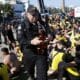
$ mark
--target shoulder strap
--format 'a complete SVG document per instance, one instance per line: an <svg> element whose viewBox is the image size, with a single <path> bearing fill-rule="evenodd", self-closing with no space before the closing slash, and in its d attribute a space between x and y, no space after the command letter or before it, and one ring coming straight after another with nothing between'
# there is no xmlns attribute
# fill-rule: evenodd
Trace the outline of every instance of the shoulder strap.
<svg viewBox="0 0 80 80"><path fill-rule="evenodd" d="M54 55L52 58L52 59L56 57L55 56L59 53L58 52L55 54Z"/></svg>
<svg viewBox="0 0 80 80"><path fill-rule="evenodd" d="M52 57L52 59L59 53L57 51L53 51L52 50L51 55L54 54Z"/></svg>

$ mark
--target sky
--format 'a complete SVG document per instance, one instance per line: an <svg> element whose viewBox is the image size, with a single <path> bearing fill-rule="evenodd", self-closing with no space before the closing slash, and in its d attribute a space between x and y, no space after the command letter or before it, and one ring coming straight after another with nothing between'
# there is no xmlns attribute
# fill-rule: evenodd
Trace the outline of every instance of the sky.
<svg viewBox="0 0 80 80"><path fill-rule="evenodd" d="M48 7L54 7L61 8L62 0L44 0L45 5ZM80 6L80 0L65 0L65 5L69 7L75 7ZM36 6L38 6L38 0L30 0L30 3Z"/></svg>

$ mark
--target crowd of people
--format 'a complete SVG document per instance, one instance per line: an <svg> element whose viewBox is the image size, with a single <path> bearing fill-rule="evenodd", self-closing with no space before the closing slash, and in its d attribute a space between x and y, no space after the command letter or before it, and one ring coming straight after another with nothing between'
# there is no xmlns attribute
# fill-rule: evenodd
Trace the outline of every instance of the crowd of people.
<svg viewBox="0 0 80 80"><path fill-rule="evenodd" d="M42 18L39 12L36 7L32 6L29 6L29 7L25 13L25 16L23 21L18 25L15 24L17 23L5 23L0 25L0 44L2 43L1 36L2 34L4 38L4 44L9 46L8 47L8 48L5 47L1 48L1 52L3 53L3 64L8 66L7 67L8 72L7 73L10 79L11 80L48 80L48 78L55 78L59 80L63 80L63 76L64 78L65 76L66 80L80 80L80 21L74 17L69 17L71 16L64 15L64 17L57 14L54 15L49 17L50 16L44 16L46 17ZM12 79L16 76L20 76L16 79ZM25 76L22 77L22 76L25 72L26 73ZM16 39L14 35L14 34L17 34L16 35ZM8 80L7 78L3 80ZM14 33L14 29L15 31L15 33ZM36 73L36 77L35 75Z"/></svg>

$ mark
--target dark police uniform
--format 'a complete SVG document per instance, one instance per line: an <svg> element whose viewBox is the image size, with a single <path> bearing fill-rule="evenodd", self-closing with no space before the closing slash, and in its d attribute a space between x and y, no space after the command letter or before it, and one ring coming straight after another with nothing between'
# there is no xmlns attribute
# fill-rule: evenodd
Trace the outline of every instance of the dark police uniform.
<svg viewBox="0 0 80 80"><path fill-rule="evenodd" d="M23 61L29 74L33 79L34 77L34 69L36 64L36 68L37 72L36 71L37 75L37 80L47 80L47 48L45 48L43 52L38 53L37 47L39 46L35 46L31 44L31 40L40 35L39 34L38 31L39 33L39 28L37 24L34 25L29 22L27 18L20 24L22 25L18 27L18 32L17 30L18 36L17 35L18 39L18 40L21 46L21 49L24 54ZM47 36L50 32L50 30L48 26L47 27L45 23L43 23L41 24L45 31L46 35Z"/></svg>
<svg viewBox="0 0 80 80"><path fill-rule="evenodd" d="M1 38L1 25L0 27L0 45L2 41Z"/></svg>

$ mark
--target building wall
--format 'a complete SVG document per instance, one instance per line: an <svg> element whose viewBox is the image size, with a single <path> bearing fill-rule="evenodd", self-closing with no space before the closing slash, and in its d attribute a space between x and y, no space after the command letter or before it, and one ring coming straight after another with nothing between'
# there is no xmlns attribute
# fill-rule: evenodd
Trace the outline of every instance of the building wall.
<svg viewBox="0 0 80 80"><path fill-rule="evenodd" d="M16 0L0 0L0 2L4 4L7 3L12 4L16 4Z"/></svg>
<svg viewBox="0 0 80 80"><path fill-rule="evenodd" d="M5 0L6 2L7 3L12 4L16 4L16 0Z"/></svg>

